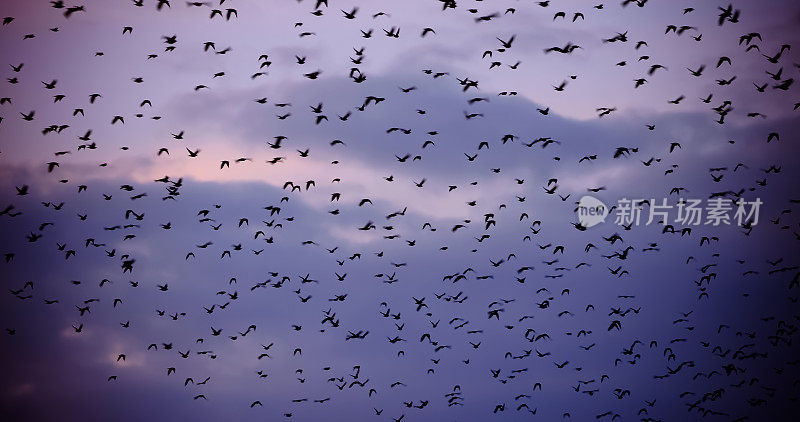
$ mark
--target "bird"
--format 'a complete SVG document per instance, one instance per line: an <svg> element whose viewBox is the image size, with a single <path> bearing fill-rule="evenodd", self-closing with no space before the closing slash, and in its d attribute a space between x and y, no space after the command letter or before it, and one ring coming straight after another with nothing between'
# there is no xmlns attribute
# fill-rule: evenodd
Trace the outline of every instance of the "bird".
<svg viewBox="0 0 800 422"><path fill-rule="evenodd" d="M578 420L635 418L650 421L716 416L734 420L781 414L794 407L797 360L789 356L795 336L800 267L791 252L799 237L792 117L800 105L793 96L797 70L784 20L800 10L792 1L772 5L763 13L729 3L704 8L644 0L621 0L619 14L608 3L569 7L547 0L500 5L489 2L389 2L364 14L363 5L328 6L328 0L291 1L265 16L259 5L218 0L108 2L102 6L52 0L40 11L32 1L7 8L0 36L11 55L0 106L2 178L0 200L3 258L6 361L36 376L25 382L13 369L0 385L14 397L17 413L48 420L62 408L64 391L92 391L69 396L72 407L129 418L120 396L144 409L160 403L164 415L179 410L187 419L255 412L267 419L301 418L325 413L358 420L365 411L396 420L462 419L488 411L501 420L541 414ZM170 393L164 404L152 394L130 395L131 390ZM543 34L521 30L523 21ZM235 394L219 394L234 384Z"/></svg>

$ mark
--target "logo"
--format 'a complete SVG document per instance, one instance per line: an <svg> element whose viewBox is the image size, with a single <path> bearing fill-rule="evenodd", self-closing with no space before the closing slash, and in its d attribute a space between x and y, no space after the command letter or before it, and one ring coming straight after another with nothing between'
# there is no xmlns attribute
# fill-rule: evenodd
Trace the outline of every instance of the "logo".
<svg viewBox="0 0 800 422"><path fill-rule="evenodd" d="M608 207L602 202L596 198L586 195L579 200L577 210L579 225L585 228L589 228L604 222L609 213Z"/></svg>

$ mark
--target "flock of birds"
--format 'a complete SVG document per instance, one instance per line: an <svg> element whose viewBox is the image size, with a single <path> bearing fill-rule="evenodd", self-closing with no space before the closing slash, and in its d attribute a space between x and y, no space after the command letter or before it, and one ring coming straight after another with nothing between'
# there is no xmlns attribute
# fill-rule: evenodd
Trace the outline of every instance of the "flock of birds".
<svg viewBox="0 0 800 422"><path fill-rule="evenodd" d="M660 130L661 115L647 116L637 133L608 148L546 132L530 139L505 127L483 127L497 137L470 139L471 130L496 114L493 106L521 98L519 90L487 91L461 70L440 65L407 70L408 78L375 84L366 67L375 38L426 44L445 31L436 25L408 28L372 5L339 7L322 0L298 0L298 20L286 22L301 43L354 32L361 43L337 61L346 72L338 75L314 61L315 50L259 53L249 70L227 67L202 80L167 74L188 103L226 87L217 82L238 77L263 93L262 82L284 69L317 100L305 104L277 93L243 101L268 122L259 156L239 152L237 143L193 144L205 129L188 127L161 133L144 129L135 136L167 137L169 143L150 150L95 133L85 119L104 114L113 128L169 122L171 115L152 114L161 105L148 94L149 76L132 76L124 99L101 92L65 92L57 65L48 80L31 79L27 63L10 62L0 94L0 164L25 175L30 183L8 176L0 185L2 247L4 349L16 350L40 330L28 316L42 312L66 332L50 346L69 355L70 340L90 335L102 348L121 336L130 340L99 366L104 376L60 381L67 384L105 383L104 397L113 396L140 369L131 361L158 367L142 376L179 394L199 412L232 401L251 418L318 420L314 407L357 420L488 420L492 418L661 421L705 417L728 421L785 420L800 407L797 304L800 290L798 194L790 130L800 102L775 112L787 118L769 119L732 93L771 96L778 105L794 94L800 66L788 59L792 47L763 32L746 32L724 45L759 58L758 81L731 74L709 82L709 95L694 100L682 94L653 100L676 109L690 102L704 105L701 115L732 139L715 149L747 144L750 152L723 153L726 162L691 163L704 147ZM530 55L546 67L549 60L625 44L631 54L594 72L645 66L626 95L640 95L662 73L683 73L688 81L707 77L711 70L735 68L729 55L683 69L658 61L631 29L581 44L565 40L540 50L504 28L504 21L529 9L551 11L554 24L579 25L599 16L652 7L653 0L626 0L575 11L569 1L519 1L502 11L485 1L440 0L424 2L468 32L475 26L494 33L489 50L476 45L471 53L493 72L536 72L521 56ZM612 216L601 227L585 228L575 218L576 201L584 194L601 195L615 188L593 185L578 187L561 176L515 171L504 161L530 153L553 169L622 166L647 175L654 196L741 199L766 198L760 221L725 227L615 225ZM234 32L252 4L242 1L129 0L113 5L127 13L169 14L182 7L191 10L199 31L208 19ZM458 140L446 139L452 127L429 127L437 105L417 104L374 133L335 135L355 121L386 121L381 108L417 101L426 91L460 98L450 124L465 127ZM181 50L219 61L238 54L238 45L184 45L182 32L155 37L127 24L118 25L123 39L115 55L128 55L123 40L139 35L156 51L137 59L143 68ZM701 50L709 33L734 28L749 18L734 5L722 4L698 26L667 24L663 38L690 36ZM40 0L57 13L61 25L26 34L6 48L5 61L33 40L57 34L93 14L92 4ZM219 188L199 175L227 186L226 174L249 166L266 175L285 166L294 180L272 181L273 190ZM232 367L247 367L244 383L260 383L232 399L212 386ZM85 60L88 75L107 55L76 42L70 61ZM156 163L183 162L172 174L148 181L140 157ZM621 105L591 105L601 123L632 119ZM20 86L26 95L48 98L46 123L39 108L21 108L32 100L3 94ZM339 171L366 154L385 175ZM526 119L544 122L558 118L558 107L534 106ZM0 29L3 40L12 40L22 19L6 16ZM347 93L370 91L349 109L331 110ZM435 208L452 195L467 200L440 216ZM309 128L310 135L280 134L283 121ZM560 94L583 76L576 72L550 87ZM316 178L302 178L308 161L323 168ZM677 7L671 19L702 13L692 7ZM749 127L775 121L777 126L752 137ZM710 166L706 173L681 178L685 168ZM784 255L761 258L778 244L790 249ZM103 103L130 105L136 112L118 112ZM8 135L11 124L20 126L28 138ZM128 162L127 175L103 173ZM515 193L493 192L498 178ZM328 77L336 89L314 91ZM345 228L332 235L325 228L341 222ZM285 314L263 317L266 308L281 309ZM204 162L209 149L227 154ZM382 189L403 192L390 202ZM668 280L676 286L654 286L650 280ZM180 173L200 161L200 171ZM368 190L354 198L353 185Z"/></svg>

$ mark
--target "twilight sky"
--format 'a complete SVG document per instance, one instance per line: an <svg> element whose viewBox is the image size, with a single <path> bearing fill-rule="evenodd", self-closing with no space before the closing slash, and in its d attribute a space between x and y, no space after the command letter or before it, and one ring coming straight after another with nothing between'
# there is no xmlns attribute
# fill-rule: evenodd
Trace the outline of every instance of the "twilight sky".
<svg viewBox="0 0 800 422"><path fill-rule="evenodd" d="M0 227L0 279L9 293L0 295L0 416L5 420L325 420L613 420L784 420L800 407L798 344L800 157L798 143L800 6L792 1L630 1L449 1L208 1L105 1L3 0L0 11ZM680 199L712 199L762 201L757 222L697 226L674 221ZM615 207L599 226L581 226L575 208L585 194L613 208L621 199L643 199L641 224L619 226ZM653 203L671 204L670 221L646 223Z"/></svg>

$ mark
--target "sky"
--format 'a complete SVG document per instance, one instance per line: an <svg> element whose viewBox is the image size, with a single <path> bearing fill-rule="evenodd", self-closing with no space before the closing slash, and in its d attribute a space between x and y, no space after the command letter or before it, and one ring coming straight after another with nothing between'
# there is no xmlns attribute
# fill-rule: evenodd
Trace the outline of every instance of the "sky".
<svg viewBox="0 0 800 422"><path fill-rule="evenodd" d="M799 408L798 340L800 161L798 103L800 5L790 1L736 1L720 26L728 2L652 0L624 5L614 1L456 1L453 8L440 1L260 1L160 2L5 0L0 7L0 211L0 279L9 293L0 295L0 415L5 420L166 420L172 418L258 420L454 420L784 420ZM674 222L680 199L761 201L758 220L745 225ZM609 216L592 228L577 216L578 201L587 194L603 203ZM641 223L625 227L615 222L623 199L644 200ZM653 204L671 204L670 221L646 223ZM546 49L578 45L569 55Z"/></svg>

